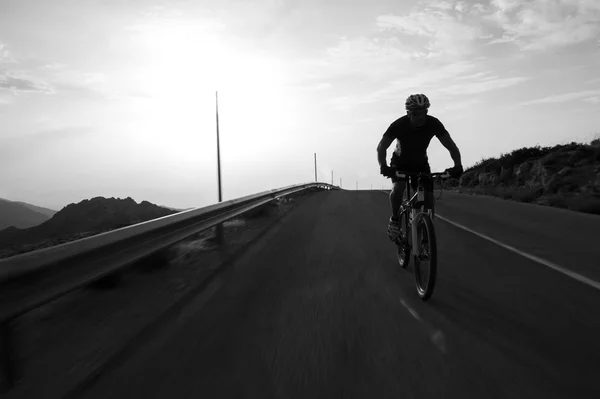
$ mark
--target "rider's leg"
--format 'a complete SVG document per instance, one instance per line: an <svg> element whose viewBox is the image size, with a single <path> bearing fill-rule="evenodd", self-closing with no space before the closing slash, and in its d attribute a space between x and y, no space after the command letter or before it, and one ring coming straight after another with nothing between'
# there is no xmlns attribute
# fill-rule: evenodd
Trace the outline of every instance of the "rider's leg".
<svg viewBox="0 0 600 399"><path fill-rule="evenodd" d="M390 204L392 212L392 218L398 220L400 207L402 203L403 196L405 188L405 181L402 179L395 181L389 197L390 199Z"/></svg>

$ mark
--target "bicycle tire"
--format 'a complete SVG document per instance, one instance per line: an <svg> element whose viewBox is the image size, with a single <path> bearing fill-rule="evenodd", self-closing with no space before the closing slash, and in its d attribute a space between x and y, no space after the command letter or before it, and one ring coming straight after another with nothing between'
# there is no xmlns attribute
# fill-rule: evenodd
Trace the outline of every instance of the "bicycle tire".
<svg viewBox="0 0 600 399"><path fill-rule="evenodd" d="M410 235L410 231L408 221L408 212L403 209L400 214L400 226L404 233L405 237L407 237L407 245L402 245L399 237L396 241L397 249L397 257L399 264L402 269L406 269L410 262L411 251L410 244L409 240L411 239Z"/></svg>
<svg viewBox="0 0 600 399"><path fill-rule="evenodd" d="M415 249L413 256L414 262L414 267L415 281L418 294L423 301L429 300L435 289L437 274L437 244L434 224L428 213L419 213L413 223L413 228L417 229L418 242L413 245ZM423 231L427 234L428 242L428 250L429 272L426 278L422 276L423 273L421 261L424 260L419 256L423 256L421 247L422 241L421 235ZM425 279L426 281L426 285L423 284Z"/></svg>

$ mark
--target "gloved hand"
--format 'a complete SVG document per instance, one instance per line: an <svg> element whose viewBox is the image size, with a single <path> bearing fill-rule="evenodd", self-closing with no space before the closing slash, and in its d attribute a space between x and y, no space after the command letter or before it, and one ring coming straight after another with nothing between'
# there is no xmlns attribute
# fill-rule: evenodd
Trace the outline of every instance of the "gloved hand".
<svg viewBox="0 0 600 399"><path fill-rule="evenodd" d="M380 167L380 172L383 176L388 177L392 177L395 171L395 169L390 166L389 166L386 164L385 164Z"/></svg>
<svg viewBox="0 0 600 399"><path fill-rule="evenodd" d="M445 171L453 178L456 179L459 179L463 172L463 168L462 165L456 165L452 168L450 168Z"/></svg>

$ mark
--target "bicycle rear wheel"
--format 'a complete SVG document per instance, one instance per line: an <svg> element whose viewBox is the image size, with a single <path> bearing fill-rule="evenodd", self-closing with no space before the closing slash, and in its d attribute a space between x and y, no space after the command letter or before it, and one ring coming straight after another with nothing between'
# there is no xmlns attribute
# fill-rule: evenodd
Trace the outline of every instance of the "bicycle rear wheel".
<svg viewBox="0 0 600 399"><path fill-rule="evenodd" d="M413 243L414 253L414 262L415 280L418 293L422 300L426 300L430 298L433 293L435 286L437 274L437 245L434 225L430 216L426 213L419 213L413 223L413 228L417 228L417 242Z"/></svg>

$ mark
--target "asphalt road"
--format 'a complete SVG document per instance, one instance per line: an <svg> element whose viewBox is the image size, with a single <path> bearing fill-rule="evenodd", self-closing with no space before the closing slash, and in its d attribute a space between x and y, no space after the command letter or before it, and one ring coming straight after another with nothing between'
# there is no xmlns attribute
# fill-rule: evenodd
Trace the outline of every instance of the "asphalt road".
<svg viewBox="0 0 600 399"><path fill-rule="evenodd" d="M162 332L158 338L100 380L80 397L91 398L536 398L600 398L600 291L523 257L443 221L436 221L440 259L438 284L432 299L424 304L416 294L412 267L406 271L397 268L395 248L385 235L389 213L387 196L378 191L325 191L308 198L236 262L231 272ZM599 244L587 235L600 232L600 217L587 218L586 232L568 234L563 230L570 217L556 216L562 211L539 207L503 208L485 199L448 194L438 204L439 214L475 229L486 228L485 234L534 248L557 262L565 256L564 247L544 238L553 231L560 241L562 234L568 244L592 240L597 246L580 250L581 265L561 264L565 267L579 267L582 273L600 267ZM509 208L520 217L512 218L508 215L488 224L477 216Z"/></svg>

